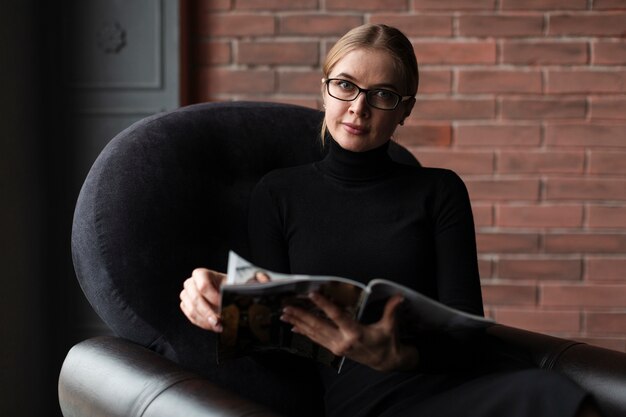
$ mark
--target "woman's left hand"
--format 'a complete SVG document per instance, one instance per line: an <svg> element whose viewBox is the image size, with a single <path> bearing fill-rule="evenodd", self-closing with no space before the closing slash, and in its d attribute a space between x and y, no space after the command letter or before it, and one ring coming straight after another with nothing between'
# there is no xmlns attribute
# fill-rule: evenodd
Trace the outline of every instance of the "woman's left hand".
<svg viewBox="0 0 626 417"><path fill-rule="evenodd" d="M309 295L313 303L325 313L328 319L320 317L308 311L295 307L286 307L283 311L282 320L293 325L292 331L305 336L339 356L345 356L350 359L380 371L408 370L416 367L418 362L417 347L401 343L397 336L395 312L404 299L401 295L393 296L387 301L382 318L377 322L367 325L360 324L350 317L340 308L318 293L313 293Z"/></svg>

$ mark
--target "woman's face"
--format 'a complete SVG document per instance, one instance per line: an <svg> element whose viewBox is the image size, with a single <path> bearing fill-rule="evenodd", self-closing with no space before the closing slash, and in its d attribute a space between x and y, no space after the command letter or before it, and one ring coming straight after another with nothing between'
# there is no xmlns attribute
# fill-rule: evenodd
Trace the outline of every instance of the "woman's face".
<svg viewBox="0 0 626 417"><path fill-rule="evenodd" d="M366 100L365 93L360 93L354 101L342 101L329 96L328 91L324 85L323 94L325 109L325 119L329 132L335 140L342 148L356 152L363 152L380 146L390 139L399 123L403 121L410 113L415 101L411 99L400 103L394 110L383 110L370 106ZM395 68L393 59L386 51L363 49L355 49L347 54L337 62L331 70L328 78L337 78L349 81L364 89L380 88L393 91L403 96L407 93L401 88L404 84L401 76Z"/></svg>

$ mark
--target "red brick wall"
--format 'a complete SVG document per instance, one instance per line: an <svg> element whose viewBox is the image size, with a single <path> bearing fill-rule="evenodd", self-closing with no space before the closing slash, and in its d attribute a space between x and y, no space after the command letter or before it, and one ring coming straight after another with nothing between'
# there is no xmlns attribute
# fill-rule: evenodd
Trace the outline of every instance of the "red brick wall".
<svg viewBox="0 0 626 417"><path fill-rule="evenodd" d="M191 58L190 69L191 101L228 100L267 100L319 107L320 64L330 45L349 28L369 21L396 25L412 39L421 69L420 89L412 118L397 132L397 140L411 149L424 165L450 167L463 177L470 192L475 214L483 290L488 314L501 322L626 351L626 39L626 0L200 0L191 3Z"/></svg>

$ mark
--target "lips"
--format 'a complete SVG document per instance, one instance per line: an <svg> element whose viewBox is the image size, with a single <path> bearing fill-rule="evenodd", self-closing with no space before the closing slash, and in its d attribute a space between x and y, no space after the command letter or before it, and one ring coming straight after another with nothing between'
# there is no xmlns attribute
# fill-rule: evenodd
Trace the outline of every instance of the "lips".
<svg viewBox="0 0 626 417"><path fill-rule="evenodd" d="M356 135L363 135L368 133L369 129L364 126L351 123L344 122L343 125L345 130L349 133Z"/></svg>

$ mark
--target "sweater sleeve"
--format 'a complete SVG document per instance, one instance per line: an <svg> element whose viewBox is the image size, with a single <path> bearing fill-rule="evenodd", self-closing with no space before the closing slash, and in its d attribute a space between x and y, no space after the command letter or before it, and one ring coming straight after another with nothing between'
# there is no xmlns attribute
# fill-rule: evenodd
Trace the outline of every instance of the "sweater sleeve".
<svg viewBox="0 0 626 417"><path fill-rule="evenodd" d="M251 197L249 209L249 241L252 254L252 260L255 264L276 272L286 273L290 272L287 244L284 231L284 223L277 196L272 192L264 177L254 189Z"/></svg>
<svg viewBox="0 0 626 417"><path fill-rule="evenodd" d="M478 269L475 231L471 206L467 190L461 179L451 171L443 171L447 173L441 177L438 197L434 209L434 236L436 248L437 287L440 301L454 308L477 315L483 315L482 299L479 274Z"/></svg>
<svg viewBox="0 0 626 417"><path fill-rule="evenodd" d="M475 232L471 207L466 187L460 178L451 171L444 171L438 186L438 197L433 209L433 222L436 251L437 286L439 299L443 303L457 309L476 315L483 315L483 309L479 274L477 262ZM483 340L483 332L469 332L465 334L450 335L437 333L424 335L417 343L421 359L419 369L426 372L453 372L482 369L485 363L485 353L482 348Z"/></svg>

